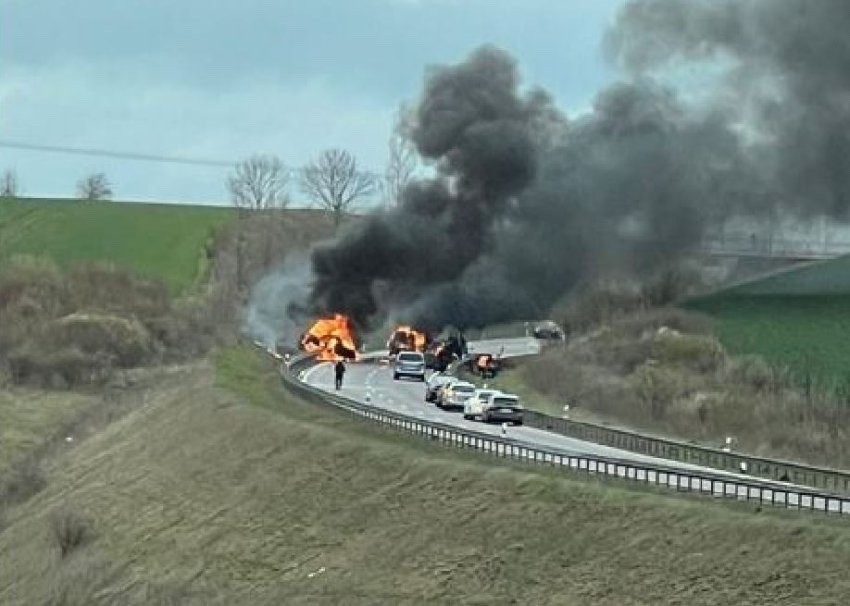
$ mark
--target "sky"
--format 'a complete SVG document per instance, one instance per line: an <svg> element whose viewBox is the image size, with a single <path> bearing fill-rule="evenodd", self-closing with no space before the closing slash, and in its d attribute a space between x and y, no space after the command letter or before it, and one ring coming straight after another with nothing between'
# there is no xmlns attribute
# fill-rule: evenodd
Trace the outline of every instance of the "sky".
<svg viewBox="0 0 850 606"><path fill-rule="evenodd" d="M353 153L364 170L383 172L388 140L399 104L416 102L428 66L458 62L481 44L494 44L516 56L525 84L542 86L553 94L559 106L571 116L589 107L596 91L616 77L600 51L602 37L623 0L0 0L0 171L15 170L23 196L73 197L77 180L88 173L105 172L118 199L227 204L224 182L231 163L255 153L276 154L290 167L301 167L324 149L338 146ZM9 143L112 151L217 161L220 165L202 166L42 152L2 146ZM295 181L289 188L296 203L304 200Z"/></svg>

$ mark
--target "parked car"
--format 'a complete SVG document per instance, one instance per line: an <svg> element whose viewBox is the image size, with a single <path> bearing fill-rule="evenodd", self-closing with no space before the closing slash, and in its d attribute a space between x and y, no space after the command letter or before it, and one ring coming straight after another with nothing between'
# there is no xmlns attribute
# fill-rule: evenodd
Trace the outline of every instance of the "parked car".
<svg viewBox="0 0 850 606"><path fill-rule="evenodd" d="M473 396L475 391L475 386L471 383L459 380L449 384L441 390L436 404L441 408L446 409L458 409L462 410L467 399Z"/></svg>
<svg viewBox="0 0 850 606"><path fill-rule="evenodd" d="M491 388L476 389L472 397L467 400L464 405L464 418L469 420L474 419L482 420L484 410L491 396L500 392Z"/></svg>
<svg viewBox="0 0 850 606"><path fill-rule="evenodd" d="M402 351L396 356L393 367L393 377L395 381L403 377L411 377L424 382L426 373L424 357L421 352L407 351Z"/></svg>
<svg viewBox="0 0 850 606"><path fill-rule="evenodd" d="M426 381L425 394L425 402L437 402L440 395L441 390L446 386L453 382L458 380L457 377L440 372L438 372L431 375Z"/></svg>
<svg viewBox="0 0 850 606"><path fill-rule="evenodd" d="M511 422L516 425L523 425L523 408L517 395L502 393L497 393L490 396L486 404L482 413L482 421L487 422L496 421Z"/></svg>

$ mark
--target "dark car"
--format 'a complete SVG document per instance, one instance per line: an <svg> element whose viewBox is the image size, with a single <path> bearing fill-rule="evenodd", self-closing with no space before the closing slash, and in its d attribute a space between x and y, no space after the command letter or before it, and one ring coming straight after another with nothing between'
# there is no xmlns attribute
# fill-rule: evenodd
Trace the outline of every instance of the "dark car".
<svg viewBox="0 0 850 606"><path fill-rule="evenodd" d="M485 422L497 421L510 422L516 425L523 425L523 409L518 397L512 394L497 393L491 395L483 410L482 419Z"/></svg>
<svg viewBox="0 0 850 606"><path fill-rule="evenodd" d="M563 329L554 322L550 321L547 321L536 324L533 330L533 336L538 339L553 340L565 340L565 334Z"/></svg>

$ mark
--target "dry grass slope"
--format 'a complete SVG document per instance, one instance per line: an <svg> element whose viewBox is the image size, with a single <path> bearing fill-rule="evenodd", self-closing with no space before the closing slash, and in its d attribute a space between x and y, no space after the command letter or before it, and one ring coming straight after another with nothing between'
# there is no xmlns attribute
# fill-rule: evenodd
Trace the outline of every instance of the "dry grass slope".
<svg viewBox="0 0 850 606"><path fill-rule="evenodd" d="M516 467L497 467L490 461L396 435L283 396L272 367L252 352L230 349L217 359L217 387L210 368L198 367L151 393L146 405L48 466L49 486L25 505L9 511L9 526L0 533L0 602L7 604L565 604L632 605L667 604L841 604L850 591L850 529L837 521L753 512L743 508L632 492ZM67 510L92 523L92 533L63 558L51 530L51 515Z"/></svg>

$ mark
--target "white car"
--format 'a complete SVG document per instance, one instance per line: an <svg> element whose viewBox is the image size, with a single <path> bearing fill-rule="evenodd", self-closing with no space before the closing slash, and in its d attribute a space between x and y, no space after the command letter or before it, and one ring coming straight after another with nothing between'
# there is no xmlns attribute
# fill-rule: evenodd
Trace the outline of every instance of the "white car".
<svg viewBox="0 0 850 606"><path fill-rule="evenodd" d="M482 419L485 423L493 421L504 421L511 422L516 425L523 425L523 409L518 396L506 393L497 393L490 396L484 408L482 415Z"/></svg>
<svg viewBox="0 0 850 606"><path fill-rule="evenodd" d="M491 388L482 388L476 389L472 397L467 400L464 405L464 418L468 420L475 419L481 420L483 417L484 410L490 397L500 392Z"/></svg>
<svg viewBox="0 0 850 606"><path fill-rule="evenodd" d="M475 393L475 386L471 383L464 381L454 381L441 390L437 402L437 406L444 409L463 409L465 402Z"/></svg>

